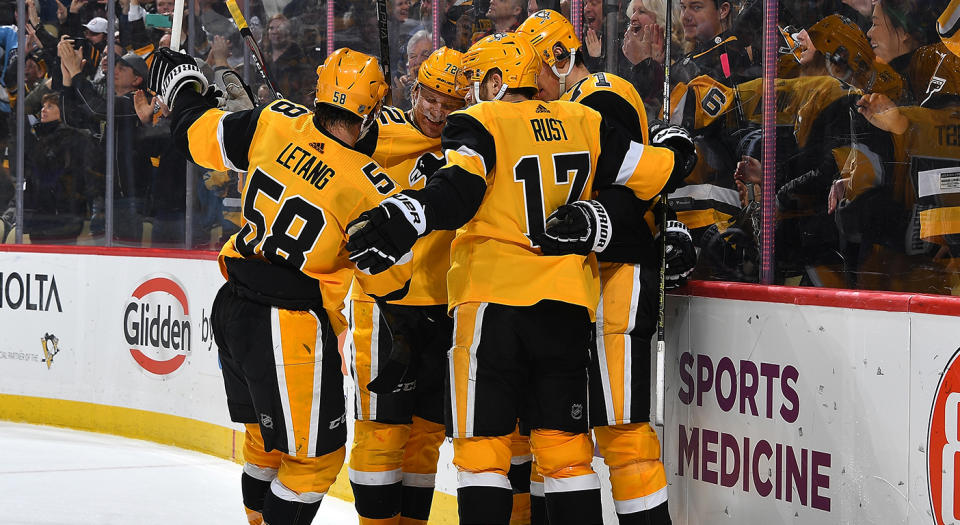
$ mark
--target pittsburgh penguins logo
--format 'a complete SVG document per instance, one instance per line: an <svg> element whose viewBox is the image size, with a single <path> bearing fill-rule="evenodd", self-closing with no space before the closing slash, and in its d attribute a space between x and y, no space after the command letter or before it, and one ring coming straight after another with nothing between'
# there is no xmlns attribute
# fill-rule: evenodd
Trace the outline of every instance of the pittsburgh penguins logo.
<svg viewBox="0 0 960 525"><path fill-rule="evenodd" d="M412 189L421 179L425 179L433 174L433 173L444 165L444 156L429 152L420 156L417 161L415 166L409 174L409 185Z"/></svg>

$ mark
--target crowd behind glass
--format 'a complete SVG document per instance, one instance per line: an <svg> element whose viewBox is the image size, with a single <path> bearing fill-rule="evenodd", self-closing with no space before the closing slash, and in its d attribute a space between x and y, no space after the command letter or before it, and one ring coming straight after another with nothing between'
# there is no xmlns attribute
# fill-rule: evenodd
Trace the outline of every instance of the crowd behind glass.
<svg viewBox="0 0 960 525"><path fill-rule="evenodd" d="M935 26L946 0L782 0L777 7L775 127L763 130L764 14L761 0L673 0L671 35L665 35L666 0L621 0L619 4L593 0L420 0L388 1L388 28L394 105L406 110L419 66L436 46L445 45L463 51L484 35L510 30L541 8L555 8L579 25L587 68L628 78L642 96L648 116L682 124L695 135L701 160L685 186L670 197L671 206L692 231L701 250L696 278L758 282L761 262L761 195L764 182L773 184L772 281L779 284L950 294L960 290L953 251L960 253L960 209L954 201L960 189L960 62L940 41ZM174 0L121 0L109 7L106 0L26 0L24 22L18 24L16 2L0 1L0 85L0 139L4 153L0 177L0 242L158 247L214 250L239 227L239 173L207 171L191 164L171 143L167 109L145 91L153 50L169 44ZM281 95L312 108L316 66L333 50L343 46L379 56L376 4L370 0L249 0L240 3ZM187 3L182 47L214 68L235 68L263 102L274 97L258 75L223 0L195 0ZM670 39L670 115L662 115L666 40ZM764 131L776 145L775 166L761 164ZM17 51L20 36L25 38L22 76ZM23 121L16 119L19 98L23 98Z"/></svg>

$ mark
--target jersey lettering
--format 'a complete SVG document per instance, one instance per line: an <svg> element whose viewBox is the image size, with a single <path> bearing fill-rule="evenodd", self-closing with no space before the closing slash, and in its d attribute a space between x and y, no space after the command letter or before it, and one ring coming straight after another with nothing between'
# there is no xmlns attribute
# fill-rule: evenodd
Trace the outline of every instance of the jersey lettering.
<svg viewBox="0 0 960 525"><path fill-rule="evenodd" d="M539 142L548 142L560 140L568 140L562 121L551 118L542 118L540 119L530 119L531 126L533 131L535 140Z"/></svg>

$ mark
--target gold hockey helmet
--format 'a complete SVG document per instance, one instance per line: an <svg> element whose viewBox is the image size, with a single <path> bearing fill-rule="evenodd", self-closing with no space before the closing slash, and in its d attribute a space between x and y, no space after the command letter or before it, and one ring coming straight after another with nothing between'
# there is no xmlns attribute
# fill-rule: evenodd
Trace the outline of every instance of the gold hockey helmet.
<svg viewBox="0 0 960 525"><path fill-rule="evenodd" d="M513 33L495 33L484 38L473 44L463 56L462 68L466 77L473 85L474 95L479 103L480 84L491 70L498 69L504 82L500 91L492 100L499 100L508 89L525 88L539 89L538 82L542 62L529 42Z"/></svg>
<svg viewBox="0 0 960 525"><path fill-rule="evenodd" d="M468 86L465 78L461 70L462 53L454 49L443 47L436 50L421 64L418 74L418 83L440 93L462 99L466 96Z"/></svg>
<svg viewBox="0 0 960 525"><path fill-rule="evenodd" d="M376 118L383 98L388 88L378 61L375 57L346 48L341 48L333 52L317 70L318 77L316 95L316 104L329 104L343 109L366 120L373 114L371 121Z"/></svg>
<svg viewBox="0 0 960 525"><path fill-rule="evenodd" d="M539 57L549 66L553 67L557 61L554 49L557 44L561 45L566 52L571 56L581 47L581 42L577 36L572 24L563 16L554 10L544 9L533 14L517 27L516 33L527 39L537 52Z"/></svg>

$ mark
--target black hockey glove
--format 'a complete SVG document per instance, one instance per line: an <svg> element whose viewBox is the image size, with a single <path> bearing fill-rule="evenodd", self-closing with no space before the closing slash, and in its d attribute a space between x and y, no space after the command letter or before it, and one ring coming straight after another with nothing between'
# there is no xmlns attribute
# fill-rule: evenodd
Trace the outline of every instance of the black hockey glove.
<svg viewBox="0 0 960 525"><path fill-rule="evenodd" d="M411 364L414 346L413 342L421 313L413 308L394 305L377 299L380 314L390 332L391 351L386 362L380 366L378 374L367 385L367 389L374 393L382 395L401 391L415 386L415 379L410 378L415 375L411 369Z"/></svg>
<svg viewBox="0 0 960 525"><path fill-rule="evenodd" d="M177 95L184 89L192 90L205 96L212 93L215 88L211 88L206 78L201 71L195 59L187 54L173 51L163 46L155 54L150 73L149 88L160 96L162 101L172 112Z"/></svg>
<svg viewBox="0 0 960 525"><path fill-rule="evenodd" d="M373 274L383 272L394 264L407 262L410 256L410 251L419 236L426 232L426 221L423 206L415 199L401 193L384 199L378 207L361 213L359 217L347 225L347 231L349 238L346 248L350 253L349 257L361 271Z"/></svg>
<svg viewBox="0 0 960 525"><path fill-rule="evenodd" d="M697 163L698 157L697 151L691 136L684 128L656 120L650 127L650 141L652 145L670 148L675 153L675 162L674 169L670 182L677 181L673 186L680 187L679 183L691 173ZM666 188L670 191L676 188Z"/></svg>
<svg viewBox="0 0 960 525"><path fill-rule="evenodd" d="M601 253L608 244L612 235L612 224L604 207L598 201L588 200L562 205L547 218L545 232L532 235L534 242L540 246L544 255L567 255L571 254L586 255L592 251Z"/></svg>
<svg viewBox="0 0 960 525"><path fill-rule="evenodd" d="M668 220L664 228L666 243L666 256L665 289L672 290L686 283L686 279L693 271L697 263L698 255L690 233L687 228L682 222L674 220Z"/></svg>

